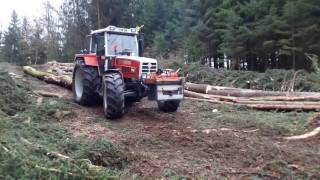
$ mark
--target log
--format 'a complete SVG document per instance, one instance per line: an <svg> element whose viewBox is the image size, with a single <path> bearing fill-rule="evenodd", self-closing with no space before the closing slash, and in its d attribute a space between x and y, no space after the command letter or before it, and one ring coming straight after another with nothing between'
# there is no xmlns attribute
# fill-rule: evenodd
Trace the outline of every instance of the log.
<svg viewBox="0 0 320 180"><path fill-rule="evenodd" d="M242 104L250 108L260 110L281 110L290 111L294 110L309 111L320 111L320 105L302 105L304 104L298 105L285 105L267 104L253 104L255 105Z"/></svg>
<svg viewBox="0 0 320 180"><path fill-rule="evenodd" d="M320 96L299 96L301 97L297 96L272 96L268 97L264 97L248 98L240 98L240 100L244 100L257 101L320 101Z"/></svg>
<svg viewBox="0 0 320 180"><path fill-rule="evenodd" d="M185 89L191 91L199 93L202 93L207 94L209 90L219 90L217 91L224 90L237 90L238 88L225 87L219 86L215 86L204 84L187 83L185 85Z"/></svg>
<svg viewBox="0 0 320 180"><path fill-rule="evenodd" d="M306 106L311 105L316 106L320 106L320 102L316 102L302 101L297 101L299 102L293 101L258 101L242 100L237 100L237 102L236 103L249 105L251 104L255 105L253 104L258 104L275 105L295 105Z"/></svg>
<svg viewBox="0 0 320 180"><path fill-rule="evenodd" d="M191 91L199 93L207 94L207 91L211 89L208 88L211 86L204 84L198 84L190 83L186 83L185 85L185 89Z"/></svg>
<svg viewBox="0 0 320 180"><path fill-rule="evenodd" d="M186 90L184 90L184 95L187 97L189 97L203 99L215 99L221 101L237 102L237 99L239 98L233 97L223 96L213 95L203 94L190 91Z"/></svg>
<svg viewBox="0 0 320 180"><path fill-rule="evenodd" d="M237 89L239 90L208 90L207 94L217 95L224 96L242 97L253 97L270 96L285 96L288 94L284 92L275 92L269 91L251 90L243 90Z"/></svg>
<svg viewBox="0 0 320 180"><path fill-rule="evenodd" d="M210 99L212 98L208 95L194 92L188 90L184 90L184 95L187 97L197 98L202 99Z"/></svg>
<svg viewBox="0 0 320 180"><path fill-rule="evenodd" d="M207 94L217 95L224 96L243 97L255 97L280 96L288 97L293 96L308 98L309 97L320 97L320 93L308 92L293 92L291 93L287 92L271 91L253 90L235 89L233 90L208 90Z"/></svg>
<svg viewBox="0 0 320 180"><path fill-rule="evenodd" d="M185 89L191 91L199 93L215 95L224 96L245 97L263 97L274 96L272 97L281 96L287 96L285 97L292 96L301 97L305 96L310 97L318 97L320 100L320 93L308 92L290 92L272 91L254 90L250 89L246 89L229 87L213 86L206 84L199 84L189 83L189 82L185 84Z"/></svg>
<svg viewBox="0 0 320 180"><path fill-rule="evenodd" d="M225 101L221 101L212 99L203 99L199 98L185 97L185 99L195 101L203 102L207 102L215 104L220 104L235 105L239 105L244 106L248 108L259 110L281 110L290 111L294 110L311 111L320 111L320 105L311 105L297 104L293 104L293 105L289 103L287 104L278 105L270 104L248 104L234 103Z"/></svg>
<svg viewBox="0 0 320 180"><path fill-rule="evenodd" d="M57 85L70 89L72 88L72 78L68 76L58 76L48 73L39 71L29 66L24 66L23 69L24 73L28 74L34 77L44 81L50 84L54 84Z"/></svg>
<svg viewBox="0 0 320 180"><path fill-rule="evenodd" d="M209 99L194 98L190 97L185 97L184 99L196 101L203 102L207 102L215 104L222 104L233 105L235 104L230 102L217 100Z"/></svg>
<svg viewBox="0 0 320 180"><path fill-rule="evenodd" d="M215 104L240 105L243 106L253 109L262 110L282 110L289 111L293 110L312 111L320 111L320 105L319 103L309 102L300 103L284 102L280 102L283 104L276 104L272 102L268 103L262 102L247 102L249 103L242 102L238 102L222 101L218 99L210 98L211 99L198 97L190 97L186 96L185 99L202 102L207 102Z"/></svg>

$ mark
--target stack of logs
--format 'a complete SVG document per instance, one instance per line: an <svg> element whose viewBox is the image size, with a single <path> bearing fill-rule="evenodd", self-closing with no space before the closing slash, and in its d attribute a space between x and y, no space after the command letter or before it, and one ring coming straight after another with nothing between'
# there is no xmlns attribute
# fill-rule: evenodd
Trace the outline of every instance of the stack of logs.
<svg viewBox="0 0 320 180"><path fill-rule="evenodd" d="M213 86L204 84L200 84L186 83L184 92L187 99L205 102L220 104L239 105L244 106L250 108L261 110L282 110L286 111L290 110L305 111L320 111L320 93L306 92L281 92L269 91L255 90L235 88L227 87Z"/></svg>
<svg viewBox="0 0 320 180"><path fill-rule="evenodd" d="M49 65L49 69L47 71L48 73L52 73L60 75L60 76L63 75L71 76L73 71L74 65L73 63L59 63L55 61L50 61L52 62L48 62L47 65Z"/></svg>

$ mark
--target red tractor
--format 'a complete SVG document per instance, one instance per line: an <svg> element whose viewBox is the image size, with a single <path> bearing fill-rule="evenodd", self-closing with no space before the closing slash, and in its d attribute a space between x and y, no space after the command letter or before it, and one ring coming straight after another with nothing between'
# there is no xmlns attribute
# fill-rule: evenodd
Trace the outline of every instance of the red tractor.
<svg viewBox="0 0 320 180"><path fill-rule="evenodd" d="M75 63L73 75L73 91L74 99L78 104L85 105L94 105L103 99L103 103L104 113L107 118L113 119L123 117L125 106L125 102L137 102L146 96L150 100L158 101L159 110L167 112L174 112L178 109L180 102L183 98L183 79L179 77L175 71L171 70L163 70L158 68L157 60L149 58L143 57L144 36L143 32L143 28L120 28L113 26L106 27L108 28L92 31L90 37L90 48L89 52L75 55Z"/></svg>

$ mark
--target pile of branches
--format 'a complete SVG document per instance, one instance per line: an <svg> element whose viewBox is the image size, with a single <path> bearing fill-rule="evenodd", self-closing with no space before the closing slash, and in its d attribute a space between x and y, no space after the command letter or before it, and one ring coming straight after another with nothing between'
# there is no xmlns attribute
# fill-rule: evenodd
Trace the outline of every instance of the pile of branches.
<svg viewBox="0 0 320 180"><path fill-rule="evenodd" d="M280 110L289 111L293 110L300 111L320 111L320 93L308 92L291 92L269 91L256 90L236 88L216 86L206 85L208 84L202 84L186 83L185 88L185 93L186 99L214 103L218 104L241 105L249 108L261 110Z"/></svg>

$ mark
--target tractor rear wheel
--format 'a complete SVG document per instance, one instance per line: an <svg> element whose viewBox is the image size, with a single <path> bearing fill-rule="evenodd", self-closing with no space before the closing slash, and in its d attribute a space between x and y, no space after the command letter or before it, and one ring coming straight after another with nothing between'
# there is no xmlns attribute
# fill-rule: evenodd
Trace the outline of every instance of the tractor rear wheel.
<svg viewBox="0 0 320 180"><path fill-rule="evenodd" d="M120 74L116 73L112 73L104 76L103 89L103 101L104 113L106 117L106 118L113 119L120 118L123 116L124 112L125 105L124 92L124 83L122 78Z"/></svg>
<svg viewBox="0 0 320 180"><path fill-rule="evenodd" d="M97 68L85 66L82 61L78 61L75 66L73 74L73 84L72 82L73 95L75 102L81 105L90 106L96 105L98 104L100 99L98 93L96 92L97 82L99 79Z"/></svg>
<svg viewBox="0 0 320 180"><path fill-rule="evenodd" d="M158 101L158 107L161 111L168 112L176 112L178 109L180 104L180 100L171 100L169 101Z"/></svg>

